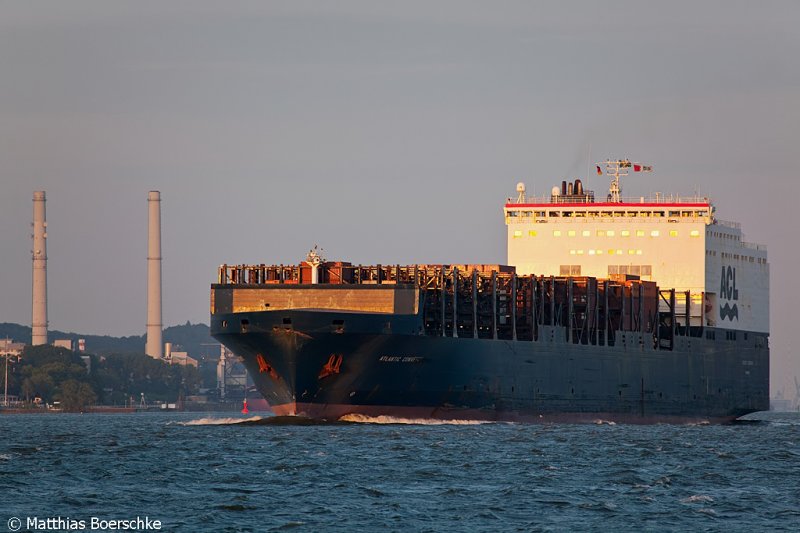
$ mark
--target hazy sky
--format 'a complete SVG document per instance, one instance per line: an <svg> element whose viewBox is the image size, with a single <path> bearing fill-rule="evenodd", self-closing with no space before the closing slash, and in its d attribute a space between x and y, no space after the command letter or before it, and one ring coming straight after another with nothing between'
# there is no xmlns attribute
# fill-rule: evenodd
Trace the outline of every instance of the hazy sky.
<svg viewBox="0 0 800 533"><path fill-rule="evenodd" d="M596 2L209 2L5 1L0 11L0 320L30 324L32 191L47 191L49 311L50 328L94 334L143 334L145 327L147 190L162 191L164 323L208 322L208 291L220 263L296 263L318 242L330 258L364 263L505 262L505 231L501 207L520 179L539 194L566 177L585 177L590 147L592 160L626 157L653 164L656 172L623 181L623 194L635 196L656 192L711 195L721 219L741 221L748 240L768 245L771 265L773 391L783 387L793 394L792 378L800 369L792 336L798 292L798 178L800 139L800 2ZM607 180L591 176L587 187L603 191Z"/></svg>

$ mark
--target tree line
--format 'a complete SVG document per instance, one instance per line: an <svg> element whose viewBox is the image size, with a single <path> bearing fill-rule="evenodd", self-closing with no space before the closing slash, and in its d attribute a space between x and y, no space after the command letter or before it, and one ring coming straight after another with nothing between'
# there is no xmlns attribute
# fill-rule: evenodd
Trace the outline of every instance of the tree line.
<svg viewBox="0 0 800 533"><path fill-rule="evenodd" d="M18 361L13 360L9 367L8 384L9 394L17 396L29 406L39 402L46 403L60 402L61 409L68 411L80 411L91 405L124 405L139 401L142 393L148 401L175 402L182 395L195 394L200 385L200 376L196 368L189 366L171 365L163 361L154 359L142 353L110 354L105 356L89 355L88 365L77 353L64 348L43 345L25 347Z"/></svg>

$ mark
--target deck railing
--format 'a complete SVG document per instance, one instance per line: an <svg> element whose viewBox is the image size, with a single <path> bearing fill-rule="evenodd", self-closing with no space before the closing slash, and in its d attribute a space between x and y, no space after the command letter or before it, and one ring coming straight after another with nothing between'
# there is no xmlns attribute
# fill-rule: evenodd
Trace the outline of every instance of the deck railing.
<svg viewBox="0 0 800 533"><path fill-rule="evenodd" d="M566 203L583 203L591 205L593 203L608 203L610 199L603 197L595 197L593 191L585 191L583 195L566 195L528 196L523 203L518 202L516 198L508 198L506 204L511 205L544 204L551 204L556 205ZM634 197L622 197L619 203L628 204L711 204L710 197L697 195L685 196L673 194L667 194L655 193L654 195Z"/></svg>

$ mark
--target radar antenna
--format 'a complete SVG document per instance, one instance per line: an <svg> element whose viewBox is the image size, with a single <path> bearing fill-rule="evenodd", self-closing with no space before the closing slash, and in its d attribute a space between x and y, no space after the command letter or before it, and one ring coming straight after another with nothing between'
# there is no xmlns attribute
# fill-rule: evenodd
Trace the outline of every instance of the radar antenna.
<svg viewBox="0 0 800 533"><path fill-rule="evenodd" d="M524 204L526 201L526 193L525 195L526 190L525 185L523 182L519 182L516 187L516 190L518 194L517 201L518 204Z"/></svg>
<svg viewBox="0 0 800 533"><path fill-rule="evenodd" d="M326 261L323 255L324 250L320 248L316 243L313 249L311 249L307 255L306 260L309 264L318 265Z"/></svg>

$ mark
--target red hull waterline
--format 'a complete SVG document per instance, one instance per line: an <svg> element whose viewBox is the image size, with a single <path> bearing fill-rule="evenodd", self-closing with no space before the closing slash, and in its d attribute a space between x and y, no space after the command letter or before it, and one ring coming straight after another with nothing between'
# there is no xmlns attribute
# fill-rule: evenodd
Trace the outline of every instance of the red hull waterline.
<svg viewBox="0 0 800 533"><path fill-rule="evenodd" d="M647 415L643 416L633 413L589 412L567 412L534 414L507 411L434 407L331 404L317 404L297 402L270 406L273 413L279 416L292 416L305 417L319 420L336 421L347 415L359 415L372 418L379 417L388 417L406 420L441 420L496 422L547 423L606 423L610 422L629 424L722 424L734 422L736 416L718 417L693 417L669 415Z"/></svg>

